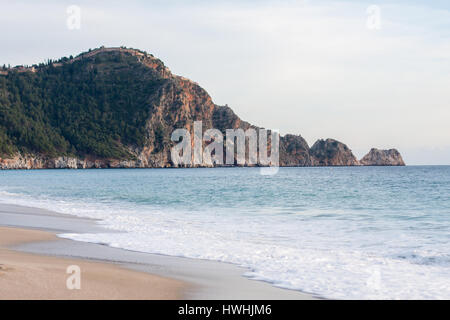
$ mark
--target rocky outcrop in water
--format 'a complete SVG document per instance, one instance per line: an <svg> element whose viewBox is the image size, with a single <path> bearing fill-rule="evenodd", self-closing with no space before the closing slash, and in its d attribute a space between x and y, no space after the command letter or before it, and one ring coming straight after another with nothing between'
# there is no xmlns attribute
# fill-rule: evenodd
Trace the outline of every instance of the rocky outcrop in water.
<svg viewBox="0 0 450 320"><path fill-rule="evenodd" d="M367 166L404 166L405 164L399 152L395 149L383 150L372 148L368 154L363 157L360 161L361 164Z"/></svg>
<svg viewBox="0 0 450 320"><path fill-rule="evenodd" d="M313 164L317 166L355 166L360 165L359 161L355 157L350 149L344 144L340 142L333 139L329 139L323 140L319 140L311 147L310 152L313 159L314 159Z"/></svg>
<svg viewBox="0 0 450 320"><path fill-rule="evenodd" d="M298 135L288 134L280 138L280 166L311 166L315 165L315 159L311 156L310 149L305 139Z"/></svg>

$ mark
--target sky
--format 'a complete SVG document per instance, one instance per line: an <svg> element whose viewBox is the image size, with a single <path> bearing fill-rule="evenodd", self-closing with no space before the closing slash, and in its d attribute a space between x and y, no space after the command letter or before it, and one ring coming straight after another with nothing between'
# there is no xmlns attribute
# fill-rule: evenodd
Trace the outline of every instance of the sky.
<svg viewBox="0 0 450 320"><path fill-rule="evenodd" d="M242 119L259 126L278 130L282 133L301 134L311 146L317 139L334 138L347 144L359 159L372 148L398 148L407 164L450 164L450 1L403 0L343 1L306 0L218 1L136 1L0 1L1 18L0 65L32 64L71 55L76 55L91 48L123 45L144 50L161 59L174 73L194 80L207 90L216 104L230 106ZM72 5L80 9L80 29L74 23Z"/></svg>

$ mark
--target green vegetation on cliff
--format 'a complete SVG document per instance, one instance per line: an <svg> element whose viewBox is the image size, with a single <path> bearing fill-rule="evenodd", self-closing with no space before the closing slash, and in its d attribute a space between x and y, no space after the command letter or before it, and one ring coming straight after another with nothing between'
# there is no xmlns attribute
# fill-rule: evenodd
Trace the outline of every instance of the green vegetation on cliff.
<svg viewBox="0 0 450 320"><path fill-rule="evenodd" d="M37 72L20 72L12 71L5 75L0 75L0 155L9 155L18 151L39 153L50 156L61 155L93 156L104 158L131 158L130 154L125 146L141 147L145 141L145 127L151 108L149 101L164 81L157 73L147 68L134 56L123 53L112 52L70 62L67 58L61 59L62 65L54 65L50 62L39 67Z"/></svg>

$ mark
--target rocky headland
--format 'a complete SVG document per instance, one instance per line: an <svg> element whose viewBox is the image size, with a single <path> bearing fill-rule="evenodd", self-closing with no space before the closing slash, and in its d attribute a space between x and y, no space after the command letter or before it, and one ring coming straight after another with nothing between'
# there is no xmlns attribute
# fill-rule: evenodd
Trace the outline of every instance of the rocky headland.
<svg viewBox="0 0 450 320"><path fill-rule="evenodd" d="M259 128L240 119L228 106L216 106L206 91L195 82L180 76L173 75L163 62L152 55L139 50L126 48L106 48L102 47L79 55L29 67L18 67L0 70L0 169L89 168L140 168L173 167L169 151L174 144L170 139L171 133L178 128L185 128L192 133L194 121L203 121L203 129L216 128L225 133L226 129L240 129ZM379 166L404 165L403 159L396 149L384 150L373 149L359 161L345 144L332 139L319 140L311 146L299 135L288 134L280 138L280 166Z"/></svg>

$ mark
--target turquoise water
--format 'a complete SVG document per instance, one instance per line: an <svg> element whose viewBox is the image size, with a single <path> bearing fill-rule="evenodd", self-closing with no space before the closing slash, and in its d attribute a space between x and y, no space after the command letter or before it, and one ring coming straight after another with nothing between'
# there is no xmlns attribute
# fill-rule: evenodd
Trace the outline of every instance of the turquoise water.
<svg viewBox="0 0 450 320"><path fill-rule="evenodd" d="M0 171L0 201L47 208L61 212L101 219L104 228L122 231L121 233L81 234L60 235L75 240L104 243L116 247L146 252L215 260L238 264L250 268L245 276L270 282L277 286L299 290L330 298L407 299L450 298L450 166L415 166L405 167L282 168L275 176L262 176L258 168L175 169Z"/></svg>

